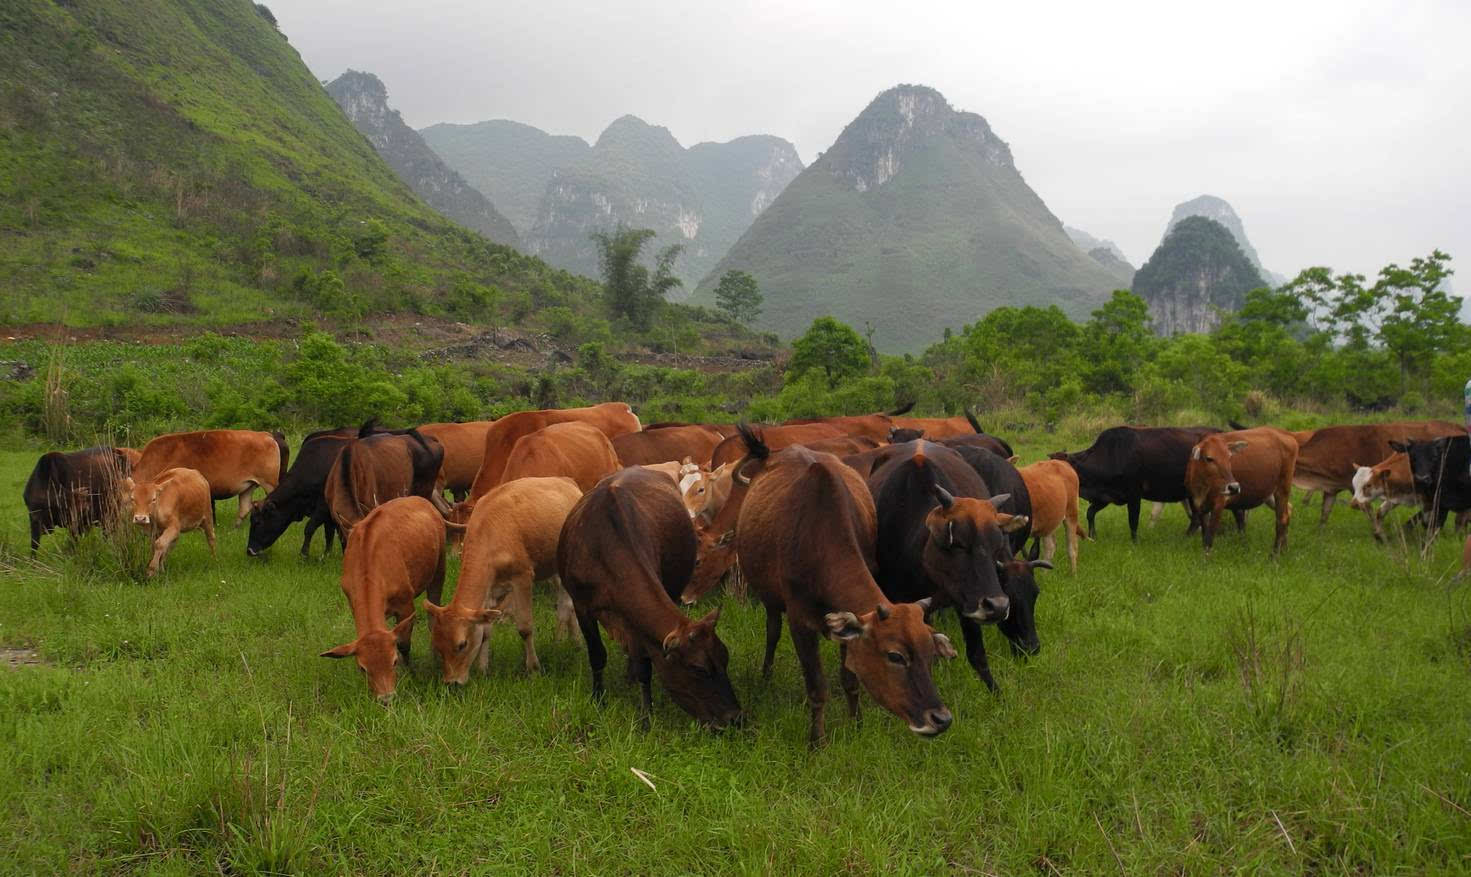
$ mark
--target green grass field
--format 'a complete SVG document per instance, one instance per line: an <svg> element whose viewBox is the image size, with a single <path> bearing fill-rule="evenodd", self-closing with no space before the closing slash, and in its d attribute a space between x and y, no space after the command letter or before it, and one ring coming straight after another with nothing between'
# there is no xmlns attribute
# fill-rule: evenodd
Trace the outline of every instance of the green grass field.
<svg viewBox="0 0 1471 877"><path fill-rule="evenodd" d="M27 565L21 489L36 451L0 452L0 647L34 647L43 663L0 671L1 871L20 873L835 873L1439 873L1471 870L1471 698L1467 698L1471 618L1466 586L1450 581L1460 541L1446 534L1429 557L1372 543L1363 517L1341 506L1325 531L1302 509L1282 560L1268 560L1268 516L1253 513L1245 539L1226 534L1207 559L1176 508L1131 546L1122 509L1101 513L1099 541L1083 545L1080 574L1042 574L1041 655L1024 664L987 633L1001 697L989 696L962 659L945 663L936 680L957 722L937 740L920 740L869 701L855 726L838 696L829 705L829 745L811 752L796 658L784 638L771 685L759 682L762 612L727 598L720 628L750 726L721 736L702 732L660 692L650 733L637 730L635 694L614 658L608 707L591 704L585 652L552 636L552 603L543 594L536 609L544 676L526 678L514 630L497 627L491 674L454 693L438 682L422 615L415 634L413 671L389 709L376 704L351 664L315 657L353 634L337 579L341 559L301 561L298 525L261 561L244 556L244 531L222 526L219 559L211 562L200 533L184 535L160 580L136 585L101 572L96 535L74 557L60 534L45 543L39 567ZM1022 442L1024 459L1036 459L1049 442ZM824 646L825 664L835 682L836 648ZM938 623L959 643L953 615Z"/></svg>

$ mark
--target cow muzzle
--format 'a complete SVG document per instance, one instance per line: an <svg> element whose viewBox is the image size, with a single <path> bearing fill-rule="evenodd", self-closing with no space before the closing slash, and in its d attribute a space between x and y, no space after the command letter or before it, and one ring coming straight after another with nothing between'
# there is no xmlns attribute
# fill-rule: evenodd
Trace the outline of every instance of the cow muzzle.
<svg viewBox="0 0 1471 877"><path fill-rule="evenodd" d="M1240 483L1235 481L1233 481L1226 484L1224 490L1224 494L1228 496L1233 496L1241 494L1242 490Z"/></svg>
<svg viewBox="0 0 1471 877"><path fill-rule="evenodd" d="M935 737L945 732L953 722L953 717L950 711L944 707L928 710L924 714L924 724L910 724L909 729L920 736Z"/></svg>
<svg viewBox="0 0 1471 877"><path fill-rule="evenodd" d="M965 613L967 617L984 622L997 622L1006 620L1009 616L1010 607L1008 598L1004 595L993 597L986 597L981 600L976 610Z"/></svg>
<svg viewBox="0 0 1471 877"><path fill-rule="evenodd" d="M133 523L141 525L147 525L151 523L151 517L147 514L135 514L133 517Z"/></svg>

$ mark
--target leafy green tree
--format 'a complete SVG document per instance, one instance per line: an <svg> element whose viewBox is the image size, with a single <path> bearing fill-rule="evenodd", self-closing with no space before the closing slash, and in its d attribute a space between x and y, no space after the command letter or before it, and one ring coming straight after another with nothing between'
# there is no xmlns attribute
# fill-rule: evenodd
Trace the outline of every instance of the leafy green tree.
<svg viewBox="0 0 1471 877"><path fill-rule="evenodd" d="M715 291L718 309L736 322L747 325L755 321L762 309L763 298L755 278L743 271L732 269L722 276Z"/></svg>
<svg viewBox="0 0 1471 877"><path fill-rule="evenodd" d="M1116 290L1109 301L1093 312L1090 320L1083 328L1080 347L1085 387L1093 393L1123 393L1132 391L1135 372L1149 359L1157 345L1157 337L1151 332L1147 302L1127 290Z"/></svg>
<svg viewBox="0 0 1471 877"><path fill-rule="evenodd" d="M1447 267L1450 257L1437 249L1428 257L1416 257L1406 269L1392 263L1381 270L1374 288L1384 303L1378 338L1399 364L1402 392L1410 379L1427 377L1436 354L1451 351L1465 336L1465 330L1459 319L1460 301L1450 296L1443 288L1452 271Z"/></svg>
<svg viewBox="0 0 1471 877"><path fill-rule="evenodd" d="M598 246L600 270L603 276L605 301L613 317L626 319L640 330L647 330L662 307L667 293L682 283L673 273L674 262L683 248L677 244L666 248L657 254L652 272L638 261L645 246L656 234L651 229L632 229L620 224L615 230L594 232L591 237Z"/></svg>
<svg viewBox="0 0 1471 877"><path fill-rule="evenodd" d="M835 388L843 381L868 373L871 364L865 342L854 329L830 316L816 318L804 335L795 341L788 374L791 380L799 379L808 372L820 369L825 375L829 389Z"/></svg>

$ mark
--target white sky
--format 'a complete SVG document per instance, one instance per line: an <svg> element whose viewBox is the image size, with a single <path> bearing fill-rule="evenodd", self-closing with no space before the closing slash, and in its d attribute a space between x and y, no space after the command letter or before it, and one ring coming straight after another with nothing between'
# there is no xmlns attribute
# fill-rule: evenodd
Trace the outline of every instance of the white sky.
<svg viewBox="0 0 1471 877"><path fill-rule="evenodd" d="M1233 3L1133 2L876 3L865 0L724 0L488 3L460 0L268 0L284 31L319 78L330 80L349 67L376 73L388 86L391 102L412 126L506 118L593 140L610 121L626 112L670 129L683 145L761 132L786 137L809 163L878 92L901 81L935 86L958 108L981 113L1010 145L1024 177L1063 221L1117 242L1137 267L1153 252L1174 204L1203 193L1219 195L1234 205L1266 267L1287 275L1314 263L1371 274L1388 261L1403 262L1438 247L1458 258L1457 290L1471 289L1471 0L1383 3L1239 0Z"/></svg>

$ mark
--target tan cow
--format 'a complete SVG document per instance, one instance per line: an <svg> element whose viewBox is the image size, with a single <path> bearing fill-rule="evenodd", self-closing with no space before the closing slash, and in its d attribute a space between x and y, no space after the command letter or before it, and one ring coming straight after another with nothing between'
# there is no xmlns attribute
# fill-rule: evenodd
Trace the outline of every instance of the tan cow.
<svg viewBox="0 0 1471 877"><path fill-rule="evenodd" d="M1306 491L1322 493L1321 525L1326 523L1338 493L1342 491L1354 491L1353 480L1359 465L1354 461L1385 460L1394 452L1390 442L1418 441L1464 434L1464 427L1445 421L1406 421L1392 423L1332 426L1293 433L1300 447L1293 479L1294 486Z"/></svg>
<svg viewBox="0 0 1471 877"><path fill-rule="evenodd" d="M470 499L472 503L491 489L504 481L504 471L516 442L523 437L552 424L572 422L582 422L592 425L609 438L637 431L641 428L639 420L627 404L611 402L583 408L514 412L495 421L487 432L482 465L471 487Z"/></svg>
<svg viewBox="0 0 1471 877"><path fill-rule="evenodd" d="M440 471L440 482L436 488L450 490L455 500L459 501L466 498L484 459L486 434L494 421L472 421L460 423L431 423L418 426L417 430L421 435L438 440L445 451Z"/></svg>
<svg viewBox="0 0 1471 877"><path fill-rule="evenodd" d="M692 424L659 428L646 428L642 431L624 434L611 439L622 466L658 464L687 458L701 462L708 461L713 450L725 436L713 427Z"/></svg>
<svg viewBox="0 0 1471 877"><path fill-rule="evenodd" d="M1191 448L1184 479L1184 484L1200 522L1204 548L1209 553L1224 508L1245 509L1265 504L1273 508L1276 514L1276 533L1272 552L1274 556L1285 547L1291 512L1290 496L1299 446L1291 433L1270 426L1208 435Z"/></svg>
<svg viewBox="0 0 1471 877"><path fill-rule="evenodd" d="M1049 459L1018 468L1030 496L1032 533L1040 541L1042 559L1051 563L1056 549L1055 533L1058 528L1064 525L1071 571L1076 575L1079 543L1087 535L1078 525L1078 500L1079 482L1076 470L1064 461Z"/></svg>
<svg viewBox="0 0 1471 877"><path fill-rule="evenodd" d="M654 464L642 464L641 468L667 475L677 485L691 483L701 475L702 469L687 458L682 462L673 461Z"/></svg>
<svg viewBox="0 0 1471 877"><path fill-rule="evenodd" d="M151 482L129 477L121 485L131 498L133 522L148 529L155 548L146 572L151 577L157 574L164 560L181 534L196 529L203 529L213 558L216 544L209 483L199 471L186 468L172 468L158 474Z"/></svg>
<svg viewBox="0 0 1471 877"><path fill-rule="evenodd" d="M356 639L321 653L321 657L336 658L354 657L373 694L382 704L390 701L396 689L398 663L408 665L416 596L427 591L429 601L439 600L445 573L444 551L446 524L437 509L425 498L407 495L376 506L359 522L344 552L341 586L354 619ZM391 614L396 624L390 630L385 620Z"/></svg>
<svg viewBox="0 0 1471 877"><path fill-rule="evenodd" d="M502 484L523 477L569 477L584 491L590 490L604 477L622 468L608 438L595 425L579 422L566 422L551 425L521 438L513 447L502 475Z"/></svg>
<svg viewBox="0 0 1471 877"><path fill-rule="evenodd" d="M451 603L443 607L427 601L425 607L429 615L432 647L441 659L444 683L460 685L467 683L472 657L481 673L488 671L491 623L509 609L523 640L526 672L538 672L541 668L533 643L532 592L534 581L552 579L557 599L558 630L575 631L572 601L555 578L558 538L566 517L584 493L572 479L564 477L529 477L506 482L490 491L476 503L467 527L459 578Z"/></svg>
<svg viewBox="0 0 1471 877"><path fill-rule="evenodd" d="M1354 491L1350 506L1364 511L1370 520L1375 538L1382 541L1384 537L1382 523L1386 514L1395 507L1421 508L1421 496L1414 486L1409 456L1401 450L1372 466L1357 466L1352 484ZM1457 528L1462 527L1471 513L1463 511L1457 514ZM1378 507L1374 506L1374 500L1383 500Z"/></svg>
<svg viewBox="0 0 1471 877"><path fill-rule="evenodd" d="M133 467L133 477L139 481L152 481L169 468L189 468L198 471L210 486L211 501L239 496L239 509L236 526L250 513L254 488L261 487L268 493L275 488L288 466L288 451L283 435L264 432L222 429L160 435L146 444Z"/></svg>

